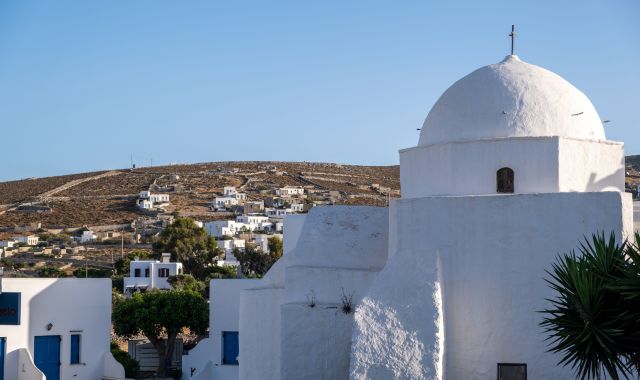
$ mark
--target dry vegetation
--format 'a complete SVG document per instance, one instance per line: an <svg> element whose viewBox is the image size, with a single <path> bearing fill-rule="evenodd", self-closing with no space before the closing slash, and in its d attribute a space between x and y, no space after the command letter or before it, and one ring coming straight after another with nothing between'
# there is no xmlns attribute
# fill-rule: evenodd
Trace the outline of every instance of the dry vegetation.
<svg viewBox="0 0 640 380"><path fill-rule="evenodd" d="M145 215L135 207L135 199L138 193L153 184L162 188L170 189L171 203L167 211L197 218L206 221L229 217L223 214L213 213L209 206L214 196L221 194L223 186L234 186L247 193L248 200L260 200L273 195L275 189L284 186L305 186L309 189L339 191L341 196L340 204L386 205L385 196L368 186L375 183L399 191L399 167L359 166L298 162L215 162L208 163L137 168L133 170L120 170L101 177L91 178L107 172L98 172L0 183L0 205L6 205L0 211L0 227L20 226L39 221L45 227L76 227L84 225L102 225L128 223ZM38 202L51 208L51 213L19 213L13 208L26 202ZM43 199L42 194L52 192L49 197ZM87 180L76 184L81 179Z"/></svg>
<svg viewBox="0 0 640 380"><path fill-rule="evenodd" d="M304 186L309 190L339 192L338 204L386 206L386 189L380 190L370 186L375 184L392 190L392 196L398 196L400 187L398 166L359 166L324 163L294 162L215 162L209 163L138 168L134 170L121 170L109 177L100 177L65 188L43 202L52 208L50 213L22 213L11 211L11 207L24 202L37 201L39 195L78 180L96 176L104 172L87 173L36 179L30 179L0 183L0 206L0 227L20 226L39 221L45 227L71 227L128 223L144 215L135 207L135 198L140 191L148 189L152 184L165 188L175 188L170 192L171 205L167 210L206 221L229 217L225 214L213 213L209 208L212 198L221 193L224 186L234 186L246 192L249 200L258 200L272 196L275 189L284 186ZM640 156L630 156L626 158L627 185L630 190L640 183Z"/></svg>

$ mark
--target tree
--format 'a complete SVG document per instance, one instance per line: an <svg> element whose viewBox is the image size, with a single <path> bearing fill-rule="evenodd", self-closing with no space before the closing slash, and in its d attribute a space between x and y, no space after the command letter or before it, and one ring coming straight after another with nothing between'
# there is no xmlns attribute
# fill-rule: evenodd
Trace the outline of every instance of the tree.
<svg viewBox="0 0 640 380"><path fill-rule="evenodd" d="M67 277L67 273L62 270L58 268L51 266L48 265L38 270L37 275L38 273L38 277L51 278L63 278Z"/></svg>
<svg viewBox="0 0 640 380"><path fill-rule="evenodd" d="M172 259L183 263L186 272L192 274L196 279L203 280L205 276L205 267L212 263L213 259L221 253L214 239L208 235L204 229L196 225L194 219L184 218L178 218L171 225L164 229L160 235L152 244L153 252L158 256L164 252L170 252L172 255Z"/></svg>
<svg viewBox="0 0 640 380"><path fill-rule="evenodd" d="M580 379L601 378L603 370L614 380L620 379L620 373L625 377L640 370L640 250L640 235L636 234L634 244L626 242L618 244L612 232L608 240L603 235L593 235L591 241L587 240L579 246L579 256L574 252L560 256L548 274L551 278L546 280L556 294L556 298L550 300L552 308L542 311L546 315L541 324L549 335L550 351L563 354L560 364L569 365L575 368Z"/></svg>
<svg viewBox="0 0 640 380"><path fill-rule="evenodd" d="M155 290L143 293L137 293L131 298L118 302L113 310L112 319L115 333L124 337L131 337L142 333L147 337L158 352L159 361L157 373L159 377L163 377L167 374L174 348L177 335L184 328L189 328L191 332L201 335L206 332L208 325L208 317L209 313L207 301L198 293L189 290L181 291L168 291Z"/></svg>
<svg viewBox="0 0 640 380"><path fill-rule="evenodd" d="M146 259L150 257L150 252L143 250L134 250L126 255L122 258L118 259L114 264L114 274L120 275L124 275L129 273L130 267L130 262L134 260L137 256L140 259Z"/></svg>
<svg viewBox="0 0 640 380"><path fill-rule="evenodd" d="M272 237L268 239L269 253L264 253L252 244L247 244L243 253L239 249L234 249L234 255L238 260L243 274L248 277L262 277L282 255L282 243L280 239L276 237Z"/></svg>
<svg viewBox="0 0 640 380"><path fill-rule="evenodd" d="M170 276L167 280L174 290L187 290L199 293L204 297L206 297L205 288L206 290L207 286L204 281L199 281L195 279L192 275L188 274L179 274L181 275Z"/></svg>

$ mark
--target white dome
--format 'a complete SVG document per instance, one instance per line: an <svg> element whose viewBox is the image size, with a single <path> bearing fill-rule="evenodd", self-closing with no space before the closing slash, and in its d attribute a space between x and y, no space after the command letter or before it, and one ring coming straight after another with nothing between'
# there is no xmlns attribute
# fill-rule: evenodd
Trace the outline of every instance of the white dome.
<svg viewBox="0 0 640 380"><path fill-rule="evenodd" d="M580 91L558 75L540 67L523 62L517 56L513 55L505 58L502 62L483 67L460 79L444 92L430 111L423 125L418 145L427 145L446 142L515 137L557 136L583 139L604 140L605 136L602 122L590 100Z"/></svg>

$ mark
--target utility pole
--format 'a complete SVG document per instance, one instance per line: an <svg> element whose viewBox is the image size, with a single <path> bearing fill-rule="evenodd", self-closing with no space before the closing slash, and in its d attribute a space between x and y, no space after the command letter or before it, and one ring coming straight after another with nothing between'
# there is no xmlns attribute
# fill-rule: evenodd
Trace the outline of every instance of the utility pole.
<svg viewBox="0 0 640 380"><path fill-rule="evenodd" d="M123 230L121 234L121 260L124 260L124 227Z"/></svg>
<svg viewBox="0 0 640 380"><path fill-rule="evenodd" d="M133 168L133 154L130 154L130 168Z"/></svg>

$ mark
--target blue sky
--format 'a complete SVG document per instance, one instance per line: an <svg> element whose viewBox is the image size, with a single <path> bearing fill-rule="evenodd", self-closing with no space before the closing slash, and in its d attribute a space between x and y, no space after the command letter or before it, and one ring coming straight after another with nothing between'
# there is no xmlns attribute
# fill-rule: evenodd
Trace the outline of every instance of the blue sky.
<svg viewBox="0 0 640 380"><path fill-rule="evenodd" d="M157 164L235 160L319 161L358 164L397 164L397 150L417 144L418 130L432 105L449 85L480 66L500 61L509 51L508 33L513 22L517 29L516 52L522 59L558 73L588 95L603 118L612 120L606 127L607 138L626 142L626 154L640 154L640 2L635 0L597 1L308 1L81 1L1 0L0 5L0 121L1 137L0 180L128 167L131 153L138 166Z"/></svg>

